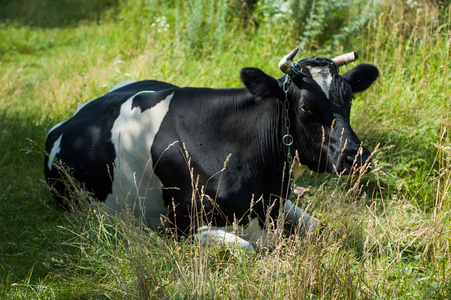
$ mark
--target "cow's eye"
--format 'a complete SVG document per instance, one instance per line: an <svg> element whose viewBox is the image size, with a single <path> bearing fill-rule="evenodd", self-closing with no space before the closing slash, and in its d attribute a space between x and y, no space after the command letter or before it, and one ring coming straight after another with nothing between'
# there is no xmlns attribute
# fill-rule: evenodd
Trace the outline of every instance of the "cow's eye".
<svg viewBox="0 0 451 300"><path fill-rule="evenodd" d="M302 111L305 113L311 114L311 111L309 106L307 106L309 105L303 102L301 102L300 105L301 112Z"/></svg>

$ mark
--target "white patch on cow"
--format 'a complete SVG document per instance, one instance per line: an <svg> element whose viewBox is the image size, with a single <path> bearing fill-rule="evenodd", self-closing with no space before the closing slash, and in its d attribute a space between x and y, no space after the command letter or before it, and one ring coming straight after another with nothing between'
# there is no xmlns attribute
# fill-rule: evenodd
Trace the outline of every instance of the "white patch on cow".
<svg viewBox="0 0 451 300"><path fill-rule="evenodd" d="M121 82L115 85L109 92L111 92L118 89L135 82L137 81L130 80L126 80L126 81Z"/></svg>
<svg viewBox="0 0 451 300"><path fill-rule="evenodd" d="M152 228L160 227L162 216L167 216L167 209L164 204L162 192L162 183L154 173L150 150L162 122L168 111L170 103L174 93L171 94L152 108L142 111L140 107L132 107L134 96L145 93L154 93L151 91L143 91L129 98L121 107L119 116L115 121L112 128L112 142L115 148L116 156L114 163L116 169L109 171L114 174L112 193L108 196L104 203L106 207L115 212L119 212L129 208L137 218L143 217L147 225Z"/></svg>
<svg viewBox="0 0 451 300"><path fill-rule="evenodd" d="M53 162L55 157L61 150L61 142L63 135L62 133L61 136L57 139L53 145L53 146L49 155L48 165L47 166L50 171L52 170L53 166Z"/></svg>
<svg viewBox="0 0 451 300"><path fill-rule="evenodd" d="M329 93L330 86L332 82L332 76L328 67L308 67L312 76L313 80L320 86L322 90L325 94L328 99L329 99L330 94Z"/></svg>
<svg viewBox="0 0 451 300"><path fill-rule="evenodd" d="M275 247L277 242L281 235L283 228L278 224L266 224L264 229L261 225L258 219L256 218L250 220L246 227L234 225L236 226L217 227L211 226L203 226L199 228L194 236L201 243L209 243L213 242L228 245L235 245L249 250L254 251L255 247L259 248L264 247ZM288 199L284 205L284 216L283 221L291 221L293 225L303 228L301 234L315 234L319 226L319 221L295 205Z"/></svg>
<svg viewBox="0 0 451 300"><path fill-rule="evenodd" d="M230 232L224 228L220 227L203 226L199 228L198 227L197 232L194 236L199 242L203 244L214 243L219 243L227 245L235 245L249 250L254 252L254 248L251 243L240 237Z"/></svg>
<svg viewBox="0 0 451 300"><path fill-rule="evenodd" d="M255 218L250 220L246 226L242 226L238 225L222 227L207 226L203 226L199 228L195 237L199 242L204 243L216 242L228 245L236 245L249 250L253 251L256 247L260 248L265 247L276 247L277 238L281 235L277 233L277 228L275 231L270 229L262 228L258 219Z"/></svg>
<svg viewBox="0 0 451 300"><path fill-rule="evenodd" d="M319 222L317 219L307 213L294 204L288 199L284 204L285 216L286 221L290 221L296 226L303 226L305 232L310 234L314 234L318 231Z"/></svg>
<svg viewBox="0 0 451 300"><path fill-rule="evenodd" d="M249 223L243 230L242 236L246 239L255 243L261 246L275 246L276 238L277 235L275 231L270 230L266 228L262 228L258 219L254 218L255 219L251 219Z"/></svg>

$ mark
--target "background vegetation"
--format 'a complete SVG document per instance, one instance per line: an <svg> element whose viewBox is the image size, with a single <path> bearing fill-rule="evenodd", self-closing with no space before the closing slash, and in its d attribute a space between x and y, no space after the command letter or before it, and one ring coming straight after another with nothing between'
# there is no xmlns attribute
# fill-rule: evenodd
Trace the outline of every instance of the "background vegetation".
<svg viewBox="0 0 451 300"><path fill-rule="evenodd" d="M403 1L239 0L225 1L100 0L96 1L19 0L0 2L0 221L0 299L87 299L158 298L193 299L202 298L303 299L451 299L450 212L451 158L450 129L450 1ZM122 80L157 78L182 86L236 87L241 85L237 74L242 67L255 66L276 77L282 76L277 68L278 60L298 44L302 47L299 57L332 56L356 49L362 54L359 62L374 63L382 71L377 83L354 101L352 123L359 136L370 149L375 149L374 172L362 178L339 178L327 175L304 174L297 183L311 188L309 193L299 199L301 205L316 215L326 226L318 238L281 239L276 247L252 255L235 248L181 243L161 237L130 220L118 220L89 210L68 214L59 210L43 182L43 146L47 132L53 125L70 116L78 105L101 95Z"/></svg>

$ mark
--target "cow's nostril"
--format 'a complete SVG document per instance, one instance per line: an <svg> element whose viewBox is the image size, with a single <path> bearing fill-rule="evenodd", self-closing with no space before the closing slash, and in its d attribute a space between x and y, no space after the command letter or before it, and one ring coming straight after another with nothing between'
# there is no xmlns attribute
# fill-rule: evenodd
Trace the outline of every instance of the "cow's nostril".
<svg viewBox="0 0 451 300"><path fill-rule="evenodd" d="M361 167L365 165L370 163L371 159L370 156L372 155L365 152L367 151L365 151L361 154L354 154L356 155L347 154L345 157L346 162L351 165L355 167Z"/></svg>
<svg viewBox="0 0 451 300"><path fill-rule="evenodd" d="M356 159L356 156L348 155L346 157L347 162L351 164L353 164Z"/></svg>

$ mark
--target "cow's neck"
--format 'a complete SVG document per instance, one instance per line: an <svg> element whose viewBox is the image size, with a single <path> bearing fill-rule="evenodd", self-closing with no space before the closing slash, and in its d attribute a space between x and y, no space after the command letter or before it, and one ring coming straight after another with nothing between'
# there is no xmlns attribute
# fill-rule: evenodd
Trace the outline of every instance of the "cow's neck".
<svg viewBox="0 0 451 300"><path fill-rule="evenodd" d="M252 149L255 149L257 156L256 163L261 164L261 167L270 168L274 174L282 175L282 173L286 159L287 150L282 141L286 129L284 120L285 116L282 102L277 99L256 99L248 93L247 96L241 99L242 103L236 103L230 102L229 109L235 112L229 116L228 124L236 124L233 131L240 135L246 141L254 143ZM294 154L294 144L291 149Z"/></svg>

